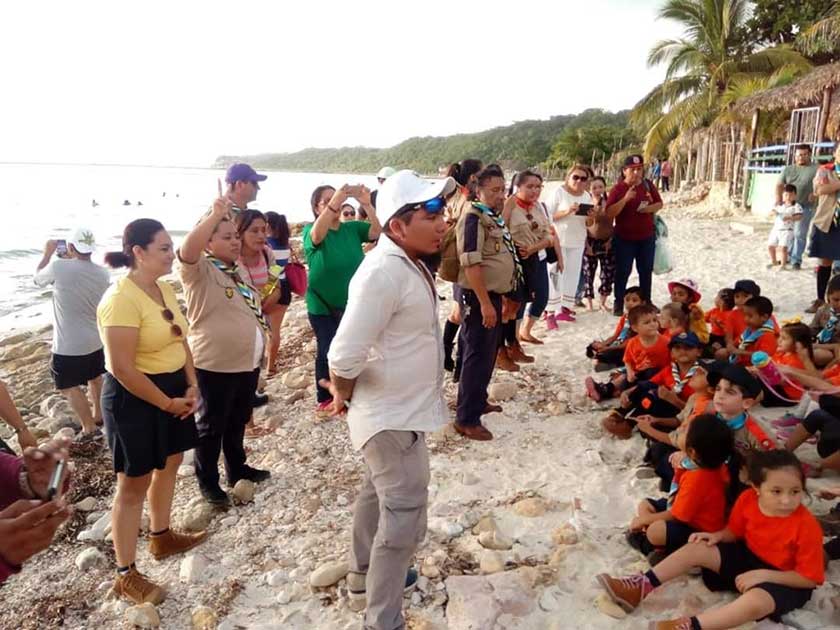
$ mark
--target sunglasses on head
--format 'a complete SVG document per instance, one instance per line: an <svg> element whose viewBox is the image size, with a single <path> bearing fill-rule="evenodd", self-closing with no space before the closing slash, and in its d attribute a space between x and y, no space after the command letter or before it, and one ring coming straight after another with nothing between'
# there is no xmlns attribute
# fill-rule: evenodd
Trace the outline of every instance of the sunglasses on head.
<svg viewBox="0 0 840 630"><path fill-rule="evenodd" d="M412 207L416 209L422 209L428 211L426 212L435 213L441 211L445 206L445 200L441 197L436 197L429 200L418 204L414 204Z"/></svg>
<svg viewBox="0 0 840 630"><path fill-rule="evenodd" d="M584 175L572 175L571 178L575 181L580 181L585 182L589 180L588 176Z"/></svg>
<svg viewBox="0 0 840 630"><path fill-rule="evenodd" d="M170 309L166 308L162 310L162 315L165 320L171 324L171 332L177 337L183 336L183 332L180 326L174 323L175 315Z"/></svg>

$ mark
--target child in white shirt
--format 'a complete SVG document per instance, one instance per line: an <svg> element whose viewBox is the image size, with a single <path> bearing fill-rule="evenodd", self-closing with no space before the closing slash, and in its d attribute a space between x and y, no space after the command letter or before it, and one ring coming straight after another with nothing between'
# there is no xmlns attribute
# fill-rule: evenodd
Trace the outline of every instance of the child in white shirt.
<svg viewBox="0 0 840 630"><path fill-rule="evenodd" d="M794 224L802 218L803 211L800 205L796 202L797 190L793 184L786 184L783 190L783 203L773 208L772 213L775 217L774 224L769 237L768 246L771 261L767 268L769 269L776 268L780 270L789 270L788 255L794 241Z"/></svg>

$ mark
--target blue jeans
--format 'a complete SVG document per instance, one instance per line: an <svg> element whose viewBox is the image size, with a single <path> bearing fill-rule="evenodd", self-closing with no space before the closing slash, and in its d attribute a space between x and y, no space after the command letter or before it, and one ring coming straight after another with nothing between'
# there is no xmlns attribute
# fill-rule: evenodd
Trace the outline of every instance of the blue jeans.
<svg viewBox="0 0 840 630"><path fill-rule="evenodd" d="M331 396L329 392L318 384L321 379L329 379L329 369L327 357L331 343L337 331L339 322L336 318L330 315L317 315L310 313L308 315L311 326L316 337L316 343L317 347L315 365L315 375L317 398L317 402L320 403L330 400Z"/></svg>
<svg viewBox="0 0 840 630"><path fill-rule="evenodd" d="M814 212L812 205L800 203L803 211L802 218L794 225L794 240L790 255L790 260L791 264L801 264L805 251L807 239L809 234Z"/></svg>
<svg viewBox="0 0 840 630"><path fill-rule="evenodd" d="M614 292L616 309L623 308L623 300L628 281L632 271L634 260L639 278L639 285L646 300L650 300L652 283L652 274L654 261L656 237L652 236L646 239L633 241L624 239L616 235L613 239L613 245L615 256L616 266Z"/></svg>
<svg viewBox="0 0 840 630"><path fill-rule="evenodd" d="M534 319L539 319L545 309L548 299L548 278L547 261L537 261L537 271L534 277L533 298L528 309L529 316ZM527 300L523 300L517 314L517 320L523 319L526 309L526 304Z"/></svg>

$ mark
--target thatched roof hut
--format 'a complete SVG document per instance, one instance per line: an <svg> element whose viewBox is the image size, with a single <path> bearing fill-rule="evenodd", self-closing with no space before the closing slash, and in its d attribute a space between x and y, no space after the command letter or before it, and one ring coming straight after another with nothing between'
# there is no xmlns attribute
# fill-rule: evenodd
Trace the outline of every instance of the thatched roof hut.
<svg viewBox="0 0 840 630"><path fill-rule="evenodd" d="M792 110L804 107L823 106L820 129L823 136L827 134L833 137L840 129L840 66L840 62L816 67L806 75L786 85L762 91L738 101L733 107L733 112L740 117L749 118L756 111Z"/></svg>

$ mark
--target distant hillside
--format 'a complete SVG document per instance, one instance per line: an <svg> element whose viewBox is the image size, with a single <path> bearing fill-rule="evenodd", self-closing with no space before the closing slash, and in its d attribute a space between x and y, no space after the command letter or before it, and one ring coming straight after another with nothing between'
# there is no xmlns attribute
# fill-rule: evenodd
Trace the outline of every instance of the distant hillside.
<svg viewBox="0 0 840 630"><path fill-rule="evenodd" d="M240 156L219 156L214 166L223 168L234 162L245 161L259 168L292 171L356 173L373 173L385 165L401 168L411 168L421 173L434 174L440 166L467 158L478 158L487 163L499 163L507 169L518 170L543 164L552 154L553 147L564 131L581 128L607 128L623 133L627 126L629 111L613 113L591 108L579 114L554 116L548 120L529 120L476 133L439 137L414 137L387 149L352 147L322 149L310 148L292 153L276 153Z"/></svg>

